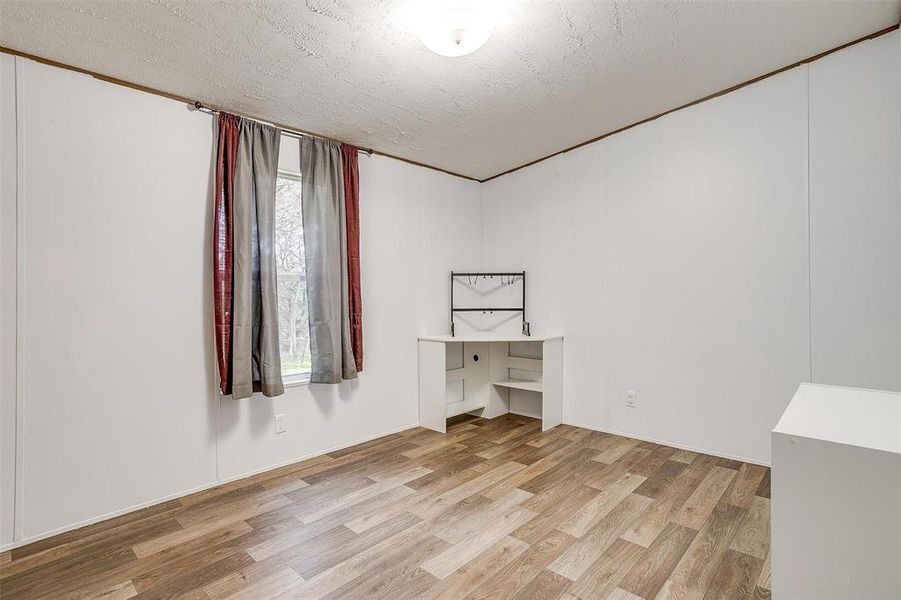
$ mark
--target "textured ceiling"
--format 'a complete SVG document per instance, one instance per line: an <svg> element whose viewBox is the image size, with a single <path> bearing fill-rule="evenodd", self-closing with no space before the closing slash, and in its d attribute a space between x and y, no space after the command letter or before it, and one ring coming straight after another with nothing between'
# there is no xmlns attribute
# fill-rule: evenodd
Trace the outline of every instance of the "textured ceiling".
<svg viewBox="0 0 901 600"><path fill-rule="evenodd" d="M429 53L403 23L403 0L302 0L269 2L192 0L96 1L80 0L3 0L0 4L0 45L60 62L353 143L481 179L729 87L899 22L901 0L683 1L508 1L505 16L486 45L473 55L450 59Z"/></svg>

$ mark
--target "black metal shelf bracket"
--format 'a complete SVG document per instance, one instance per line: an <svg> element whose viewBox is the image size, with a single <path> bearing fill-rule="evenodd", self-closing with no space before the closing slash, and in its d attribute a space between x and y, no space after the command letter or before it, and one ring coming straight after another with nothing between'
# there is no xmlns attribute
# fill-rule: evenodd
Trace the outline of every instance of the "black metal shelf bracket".
<svg viewBox="0 0 901 600"><path fill-rule="evenodd" d="M531 336L530 324L526 319L526 271L514 272L459 272L451 271L450 276L450 336L455 337L455 328L454 315L458 312L480 312L484 313L503 312L519 312L522 316L522 335ZM456 307L454 303L454 279L466 276L472 282L473 278L477 282L479 278L507 277L511 278L511 282L518 277L522 279L522 303L520 307Z"/></svg>

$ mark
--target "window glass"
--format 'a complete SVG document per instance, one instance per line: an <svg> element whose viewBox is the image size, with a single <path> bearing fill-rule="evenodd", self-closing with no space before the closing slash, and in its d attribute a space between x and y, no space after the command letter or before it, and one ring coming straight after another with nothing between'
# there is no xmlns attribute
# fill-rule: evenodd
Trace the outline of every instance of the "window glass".
<svg viewBox="0 0 901 600"><path fill-rule="evenodd" d="M282 373L284 377L301 377L310 373L311 368L306 287L300 177L296 174L280 171L277 179L275 217L275 235L278 293L279 336Z"/></svg>

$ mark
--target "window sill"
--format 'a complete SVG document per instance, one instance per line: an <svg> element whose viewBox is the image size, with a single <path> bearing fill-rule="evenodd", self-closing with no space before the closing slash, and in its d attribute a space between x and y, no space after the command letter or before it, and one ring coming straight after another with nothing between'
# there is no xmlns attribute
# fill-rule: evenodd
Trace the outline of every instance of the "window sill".
<svg viewBox="0 0 901 600"><path fill-rule="evenodd" d="M310 384L310 373L294 375L283 377L283 384L285 388L305 386Z"/></svg>

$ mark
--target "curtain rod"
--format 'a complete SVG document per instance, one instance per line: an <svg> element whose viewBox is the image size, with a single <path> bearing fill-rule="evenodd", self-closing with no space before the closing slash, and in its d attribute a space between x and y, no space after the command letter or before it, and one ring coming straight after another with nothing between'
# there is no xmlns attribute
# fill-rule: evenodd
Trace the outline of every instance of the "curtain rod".
<svg viewBox="0 0 901 600"><path fill-rule="evenodd" d="M278 125L272 124L284 135L298 139L305 137L319 139L325 139L329 141L335 141L329 139L307 133L289 129ZM218 114L222 111L208 107L199 101L195 101L191 107L195 110L207 114L214 115ZM373 150L368 148L357 148L368 156L373 155ZM238 115L242 118L258 122L264 122L254 118Z"/></svg>

